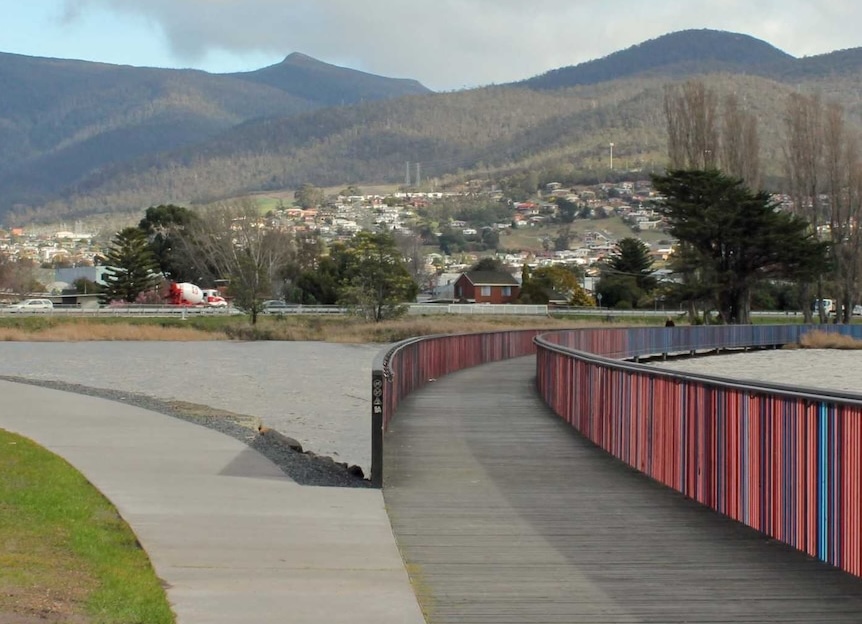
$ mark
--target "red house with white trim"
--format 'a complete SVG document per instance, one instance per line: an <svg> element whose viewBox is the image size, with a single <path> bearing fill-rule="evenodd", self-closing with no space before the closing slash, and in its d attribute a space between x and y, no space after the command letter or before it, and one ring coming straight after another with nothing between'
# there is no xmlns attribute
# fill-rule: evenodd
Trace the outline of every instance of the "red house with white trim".
<svg viewBox="0 0 862 624"><path fill-rule="evenodd" d="M454 282L454 296L456 300L472 303L506 304L515 302L520 294L520 284L510 273L499 271L469 271L464 273Z"/></svg>

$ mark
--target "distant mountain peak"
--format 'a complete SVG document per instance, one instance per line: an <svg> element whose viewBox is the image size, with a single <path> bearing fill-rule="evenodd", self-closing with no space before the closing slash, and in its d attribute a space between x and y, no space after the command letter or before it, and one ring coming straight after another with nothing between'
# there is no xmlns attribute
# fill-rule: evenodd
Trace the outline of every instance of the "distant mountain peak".
<svg viewBox="0 0 862 624"><path fill-rule="evenodd" d="M293 52L285 57L281 64L292 65L324 64L319 60L300 52Z"/></svg>
<svg viewBox="0 0 862 624"><path fill-rule="evenodd" d="M768 43L749 35L710 29L689 29L666 34L619 51L602 58L554 70L516 84L536 89L557 89L649 74L673 76L720 70L727 71L758 72L794 62L795 58Z"/></svg>
<svg viewBox="0 0 862 624"><path fill-rule="evenodd" d="M284 58L282 62L254 71L231 74L231 76L247 81L269 86L308 100L320 105L335 106L396 97L429 93L428 89L415 80L390 78L332 64L319 60L300 52L293 52Z"/></svg>

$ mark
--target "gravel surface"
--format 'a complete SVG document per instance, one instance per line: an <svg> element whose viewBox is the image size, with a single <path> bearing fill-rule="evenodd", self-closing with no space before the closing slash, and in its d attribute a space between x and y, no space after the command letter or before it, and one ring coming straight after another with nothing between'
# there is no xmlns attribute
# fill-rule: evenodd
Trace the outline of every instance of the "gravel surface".
<svg viewBox="0 0 862 624"><path fill-rule="evenodd" d="M201 424L240 439L267 456L300 484L366 488L369 482L358 475L357 466L367 475L370 471L370 375L373 358L384 345L345 345L316 342L217 342L164 342L0 343L0 379L30 383L125 402ZM862 351L818 350L778 350L674 360L652 365L750 380L761 380L794 385L862 392Z"/></svg>
<svg viewBox="0 0 862 624"><path fill-rule="evenodd" d="M22 381L126 402L208 426L245 441L279 465L288 475L303 484L364 487L369 483L347 471L346 467L357 466L367 475L370 471L370 382L372 361L383 345L346 345L316 342L215 342L162 342L0 343L0 377L13 381ZM302 445L302 454L289 447L297 442ZM258 430L259 425L272 431L262 434Z"/></svg>
<svg viewBox="0 0 862 624"><path fill-rule="evenodd" d="M672 360L650 363L654 366L681 371L716 375L741 380L765 381L803 387L826 389L862 393L862 351L854 350L794 349L781 349Z"/></svg>

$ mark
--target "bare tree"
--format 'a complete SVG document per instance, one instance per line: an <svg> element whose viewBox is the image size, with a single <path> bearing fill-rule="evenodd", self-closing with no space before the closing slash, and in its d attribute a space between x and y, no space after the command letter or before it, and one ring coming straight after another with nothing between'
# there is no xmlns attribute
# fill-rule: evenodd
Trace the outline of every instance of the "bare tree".
<svg viewBox="0 0 862 624"><path fill-rule="evenodd" d="M862 165L860 161L859 137L848 130L843 107L835 103L824 104L818 95L792 94L788 102L785 120L786 133L785 164L790 194L795 212L807 219L820 237L829 239L831 256L831 275L830 286L837 298L836 321L850 323L853 305L859 296L860 264L862 260L862 235L859 230L859 222L862 212ZM811 282L816 282L816 297L819 302L824 296L824 275L812 275L808 283L802 286L805 320L810 323L812 316L809 305ZM828 321L826 308L818 305L820 323Z"/></svg>
<svg viewBox="0 0 862 624"><path fill-rule="evenodd" d="M431 288L431 280L434 274L427 267L424 254L422 237L418 234L398 231L394 233L395 242L403 257L407 269L413 279L422 290L426 290Z"/></svg>
<svg viewBox="0 0 862 624"><path fill-rule="evenodd" d="M756 116L742 109L736 94L731 94L725 97L722 114L723 118L720 153L721 157L721 169L730 176L744 180L747 186L752 189L758 189L760 185L760 152L759 136Z"/></svg>
<svg viewBox="0 0 862 624"><path fill-rule="evenodd" d="M664 92L664 107L668 132L669 169L713 169L717 166L719 136L717 126L717 96L700 81L689 81L681 85L666 85Z"/></svg>
<svg viewBox="0 0 862 624"><path fill-rule="evenodd" d="M862 219L862 156L860 156L860 138L858 134L852 134L847 147L847 173L848 196L847 203L848 209L846 219L848 230L845 234L849 247L852 251L846 261L846 274L844 278L845 301L844 322L850 323L853 311L852 304L860 303L860 280L862 276Z"/></svg>
<svg viewBox="0 0 862 624"><path fill-rule="evenodd" d="M256 323L264 300L273 296L273 282L294 254L293 238L288 234L267 227L256 204L250 198L214 204L202 209L200 216L189 229L188 235L183 238L191 248L191 252L201 265L221 279L229 280L229 292L238 306L248 311L251 315L252 324Z"/></svg>
<svg viewBox="0 0 862 624"><path fill-rule="evenodd" d="M717 98L714 92L710 90L700 81L689 81L681 85L666 85L664 89L664 107L668 136L668 144L669 170L701 169L715 169L718 156L718 147L719 135L716 122L717 112ZM698 297L687 297L688 313L689 319L693 322L697 316ZM697 278L695 271L683 273L684 288L694 291ZM680 243L681 247L685 247L687 243Z"/></svg>
<svg viewBox="0 0 862 624"><path fill-rule="evenodd" d="M784 149L784 157L789 193L795 213L808 220L815 232L819 232L824 219L821 197L823 192L822 170L823 154L823 108L819 95L807 96L800 94L791 94L787 106L785 117L786 139ZM803 313L805 322L813 321L810 303L812 282L816 282L817 299L821 300L823 296L822 276L812 276L800 285ZM818 306L820 313L820 322L826 322L826 313L822 306Z"/></svg>
<svg viewBox="0 0 862 624"><path fill-rule="evenodd" d="M838 305L836 312L843 323L850 323L853 304L857 299L860 255L859 236L859 198L853 189L858 183L855 179L859 173L858 136L849 134L845 122L843 106L830 102L826 107L823 128L824 171L825 175L830 245L835 288L837 292Z"/></svg>
<svg viewBox="0 0 862 624"><path fill-rule="evenodd" d="M44 291L45 286L39 283L37 277L38 266L34 261L27 259L13 259L7 254L0 252L0 293L4 292L14 296L23 296L31 293Z"/></svg>

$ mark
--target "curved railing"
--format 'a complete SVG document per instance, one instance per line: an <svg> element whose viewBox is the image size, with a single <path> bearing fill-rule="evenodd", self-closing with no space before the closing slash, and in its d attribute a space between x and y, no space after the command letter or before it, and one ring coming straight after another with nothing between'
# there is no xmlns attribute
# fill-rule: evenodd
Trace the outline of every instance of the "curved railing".
<svg viewBox="0 0 862 624"><path fill-rule="evenodd" d="M371 481L377 487L382 487L383 467L383 436L401 400L430 381L459 370L482 364L536 353L535 337L550 330L544 329L528 329L470 334L432 336L410 339L400 342L378 354L373 363L372 378L372 451Z"/></svg>
<svg viewBox="0 0 862 624"><path fill-rule="evenodd" d="M811 329L862 336L861 326L744 326L709 328L604 329L547 333L537 338L537 386L544 399L555 412L599 446L636 469L698 501L791 546L858 576L862 572L862 396L758 382L741 382L712 376L677 373L619 360L625 358L712 348L765 346L793 343Z"/></svg>
<svg viewBox="0 0 862 624"><path fill-rule="evenodd" d="M374 360L372 374L372 452L371 481L379 488L382 484L383 458L383 437L389 422L402 399L431 380L462 369L504 359L536 354L534 337L555 330L545 329L528 329L453 335L441 335L413 338L402 341L380 352ZM629 352L614 345L639 345L640 351L632 356L654 353L684 352L720 348L725 343L729 346L745 346L755 341L747 332L748 327L703 327L681 328L679 334L670 334L662 328L599 328L578 330L571 335L579 336L582 342L568 346L612 357L629 357ZM774 327L760 326L759 335L764 344L776 345L798 341L798 332L785 335L788 329L800 327L788 325Z"/></svg>
<svg viewBox="0 0 862 624"><path fill-rule="evenodd" d="M660 328L601 328L559 331L537 329L410 339L381 352L374 361L372 383L372 482L382 487L384 433L401 400L430 381L466 367L537 353L537 382L540 393L552 409L598 445L640 471L722 513L853 574L862 575L862 396L843 393L798 389L777 384L737 381L704 375L675 373L620 360L729 348L772 347L799 342L802 335L814 329L862 337L862 326L817 326L781 325Z"/></svg>

